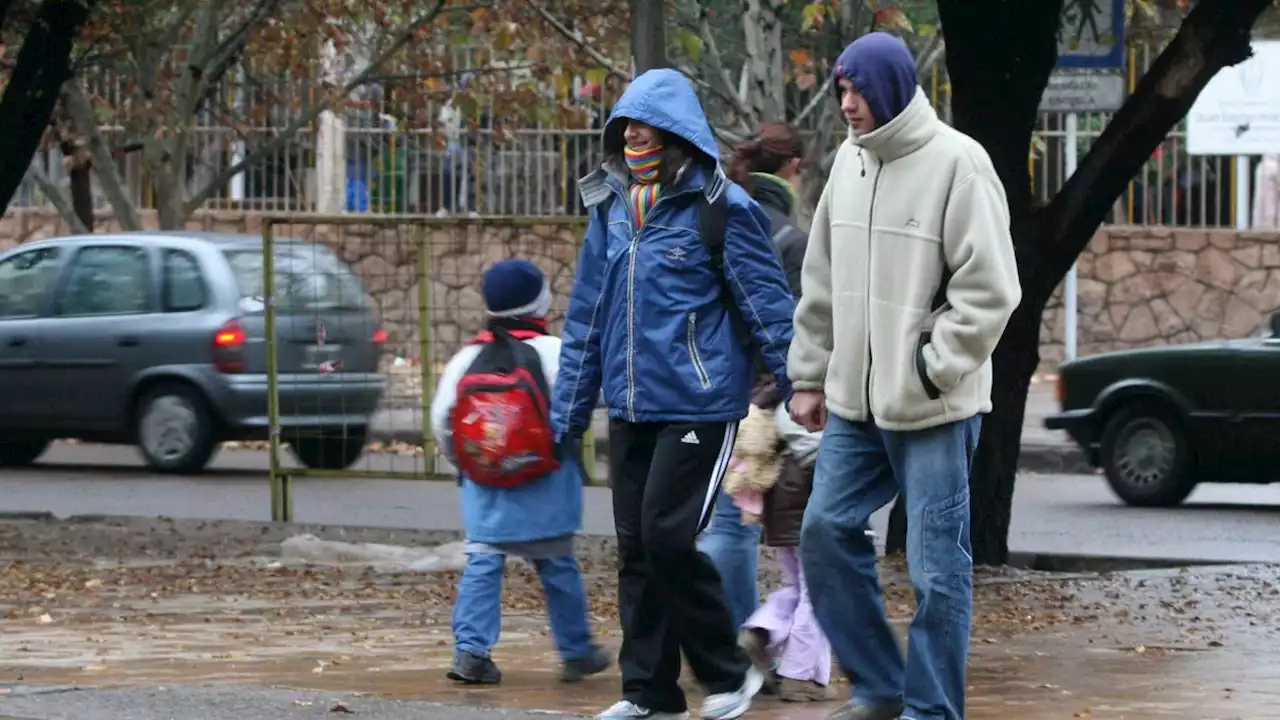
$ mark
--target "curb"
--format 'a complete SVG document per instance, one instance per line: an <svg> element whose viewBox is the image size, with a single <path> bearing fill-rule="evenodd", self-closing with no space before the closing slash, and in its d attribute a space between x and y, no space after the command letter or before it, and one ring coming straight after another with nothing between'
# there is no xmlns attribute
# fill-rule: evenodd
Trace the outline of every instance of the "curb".
<svg viewBox="0 0 1280 720"><path fill-rule="evenodd" d="M1019 458L1019 469L1025 472L1049 474L1093 474L1095 470L1081 450L1073 445L1041 443L1027 443L1022 445ZM418 431L379 428L370 428L369 440L374 442L389 443L421 444L423 435ZM595 442L596 447L595 452L598 460L607 457L608 449L608 440L597 435Z"/></svg>
<svg viewBox="0 0 1280 720"><path fill-rule="evenodd" d="M1193 567L1200 568L1257 565L1266 563L1256 563L1198 558L1180 558L1086 555L1062 553L1041 553L1013 551L1009 553L1007 566L1040 572L1059 573L1125 573L1138 571L1171 570Z"/></svg>
<svg viewBox="0 0 1280 720"><path fill-rule="evenodd" d="M0 521L43 521L56 520L54 513L46 511L0 511Z"/></svg>

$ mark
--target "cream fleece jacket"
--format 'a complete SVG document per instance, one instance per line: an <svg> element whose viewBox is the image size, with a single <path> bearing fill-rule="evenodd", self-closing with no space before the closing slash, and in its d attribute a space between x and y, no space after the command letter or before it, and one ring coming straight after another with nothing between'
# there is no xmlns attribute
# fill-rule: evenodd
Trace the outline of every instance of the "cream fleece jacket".
<svg viewBox="0 0 1280 720"><path fill-rule="evenodd" d="M1005 193L987 153L976 141L941 122L920 89L903 113L869 134L851 134L840 149L814 216L802 273L802 296L796 311L788 370L795 389L824 389L828 411L849 421L873 420L885 430L920 430L990 412L991 355L1021 297Z"/></svg>

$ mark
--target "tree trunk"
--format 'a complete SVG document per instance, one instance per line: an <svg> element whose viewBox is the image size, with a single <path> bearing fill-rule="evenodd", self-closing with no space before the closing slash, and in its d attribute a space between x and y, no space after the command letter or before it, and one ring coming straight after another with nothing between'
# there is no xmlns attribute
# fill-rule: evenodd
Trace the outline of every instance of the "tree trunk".
<svg viewBox="0 0 1280 720"><path fill-rule="evenodd" d="M633 56L637 75L651 69L669 67L666 55L664 0L631 0L631 39Z"/></svg>
<svg viewBox="0 0 1280 720"><path fill-rule="evenodd" d="M782 3L778 0L745 0L743 18L748 88L746 103L758 121L784 121L786 117L786 83L783 64L782 22L779 16Z"/></svg>
<svg viewBox="0 0 1280 720"><path fill-rule="evenodd" d="M138 212L129 196L109 148L98 126L89 98L78 80L73 80L63 84L60 90L63 104L70 119L72 128L85 139L91 165L98 178L101 191L107 200L118 224L125 231L143 230Z"/></svg>
<svg viewBox="0 0 1280 720"><path fill-rule="evenodd" d="M1029 297L1015 312L993 356L993 376L998 379L992 387L993 410L983 418L979 449L971 470L971 541L975 565L1006 565L1009 553L1008 542L1013 497L1030 379L1039 362L1040 321L1043 314L1043 302Z"/></svg>
<svg viewBox="0 0 1280 720"><path fill-rule="evenodd" d="M73 162L69 170L69 192L73 208L77 217L88 232L93 232L95 217L92 189L92 181L91 162L87 160L81 162ZM78 151L74 143L65 140L60 142L61 153L66 157L74 158Z"/></svg>
<svg viewBox="0 0 1280 720"><path fill-rule="evenodd" d="M4 152L0 154L0 211L6 210L27 172L53 115L62 83L71 76L70 58L75 39L88 18L94 0L44 0L24 39L0 103L0 137L5 139Z"/></svg>

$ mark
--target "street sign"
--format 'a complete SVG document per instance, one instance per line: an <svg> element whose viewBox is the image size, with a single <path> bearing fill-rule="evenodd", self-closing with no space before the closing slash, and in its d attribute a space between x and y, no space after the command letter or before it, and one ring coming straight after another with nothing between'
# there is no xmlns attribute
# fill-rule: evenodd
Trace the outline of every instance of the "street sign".
<svg viewBox="0 0 1280 720"><path fill-rule="evenodd" d="M1209 82L1197 98L1187 116L1187 151L1194 155L1255 155L1280 153L1280 41L1256 41L1252 43L1254 56L1238 65L1223 68Z"/></svg>
<svg viewBox="0 0 1280 720"><path fill-rule="evenodd" d="M1125 0L1065 0L1058 32L1058 69L1123 69L1125 56Z"/></svg>
<svg viewBox="0 0 1280 720"><path fill-rule="evenodd" d="M1051 76L1040 103L1040 111L1045 112L1067 112L1071 113L1094 112L1109 112L1117 110L1123 105L1126 97L1126 78L1118 72L1104 71L1056 71Z"/></svg>

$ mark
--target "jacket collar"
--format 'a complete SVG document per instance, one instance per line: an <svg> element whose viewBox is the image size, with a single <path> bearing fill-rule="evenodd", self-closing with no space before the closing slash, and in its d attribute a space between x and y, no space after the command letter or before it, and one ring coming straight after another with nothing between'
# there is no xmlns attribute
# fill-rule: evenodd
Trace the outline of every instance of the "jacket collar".
<svg viewBox="0 0 1280 720"><path fill-rule="evenodd" d="M858 134L850 128L849 137L854 144L871 152L883 162L890 162L913 152L925 145L937 132L941 122L922 89L917 87L916 94L903 112L888 123L867 134Z"/></svg>
<svg viewBox="0 0 1280 720"><path fill-rule="evenodd" d="M790 217L794 206L794 192L786 181L772 174L760 173L751 173L751 195L759 204L773 208L783 215Z"/></svg>

